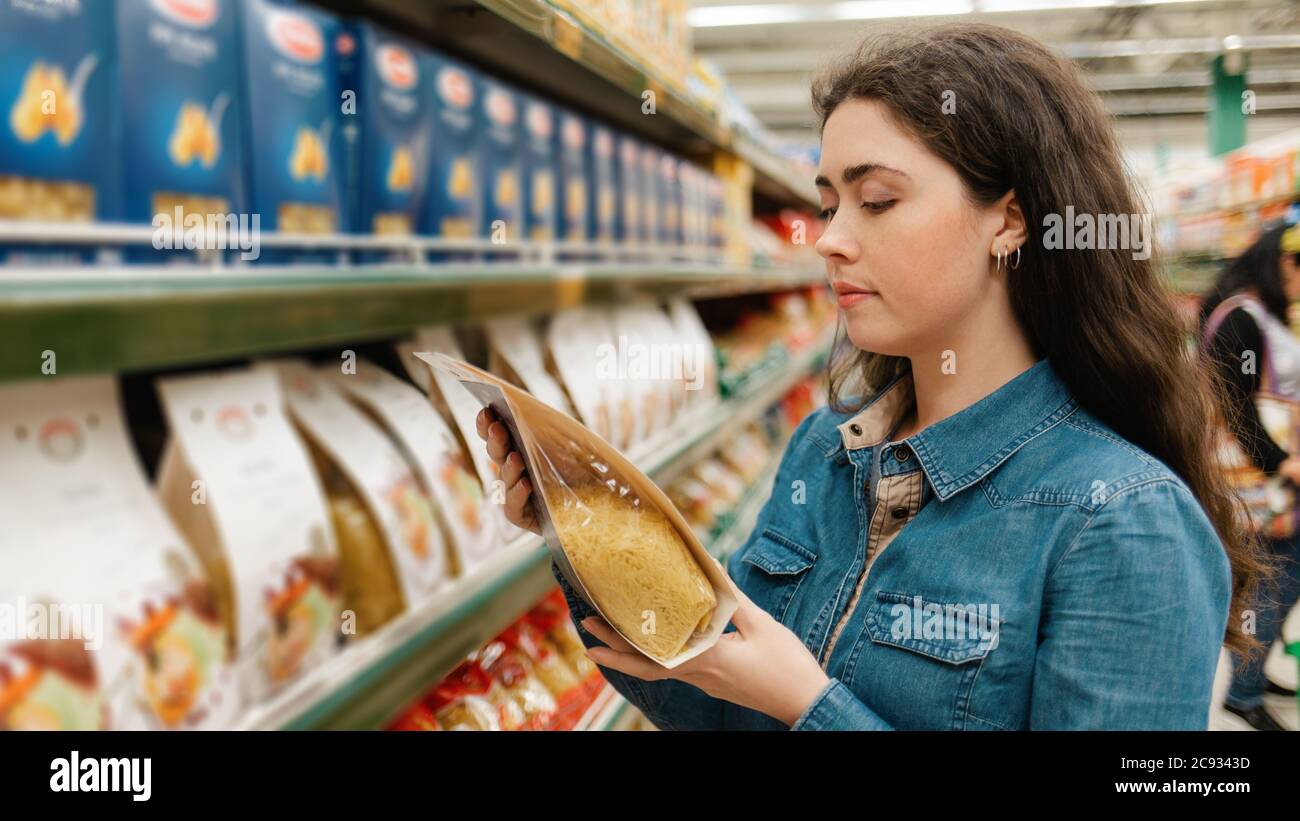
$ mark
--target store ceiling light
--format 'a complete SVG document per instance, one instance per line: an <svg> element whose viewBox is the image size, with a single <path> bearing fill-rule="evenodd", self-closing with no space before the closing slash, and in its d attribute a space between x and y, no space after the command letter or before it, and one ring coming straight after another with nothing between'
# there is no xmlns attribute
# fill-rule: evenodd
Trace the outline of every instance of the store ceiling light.
<svg viewBox="0 0 1300 821"><path fill-rule="evenodd" d="M1209 0L924 0L844 0L840 2L820 5L782 3L699 6L687 11L687 21L692 27L699 28L822 22L932 16L951 16L975 13L1006 13L1082 9L1104 7L1124 7L1157 6L1178 3L1209 2Z"/></svg>
<svg viewBox="0 0 1300 821"><path fill-rule="evenodd" d="M721 27L806 22L816 19L811 16L807 7L790 4L754 4L747 5L705 6L690 9L687 14L688 24L696 28L711 27Z"/></svg>

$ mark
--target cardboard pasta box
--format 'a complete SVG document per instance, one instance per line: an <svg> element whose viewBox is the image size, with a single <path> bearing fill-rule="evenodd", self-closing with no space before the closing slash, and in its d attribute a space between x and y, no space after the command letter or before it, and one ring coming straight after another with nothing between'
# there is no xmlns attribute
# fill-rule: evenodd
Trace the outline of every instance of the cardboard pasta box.
<svg viewBox="0 0 1300 821"><path fill-rule="evenodd" d="M523 124L521 159L523 180L524 230L526 238L533 241L553 240L556 236L556 179L554 134L555 130L555 110L547 103L532 96L522 96Z"/></svg>
<svg viewBox="0 0 1300 821"><path fill-rule="evenodd" d="M120 214L120 120L117 108L117 52L111 3L71 3L42 1L0 3L0 157L0 219L76 222L117 219ZM112 260L107 251L79 246L0 244L0 264L62 264Z"/></svg>
<svg viewBox="0 0 1300 821"><path fill-rule="evenodd" d="M237 3L227 0L122 0L115 4L124 128L125 220L152 223L160 219L179 229L192 214L206 220L248 213L240 105L242 68Z"/></svg>
<svg viewBox="0 0 1300 821"><path fill-rule="evenodd" d="M355 93L356 113L345 127L356 126L358 136L349 162L347 190L354 201L353 231L385 235L407 235L419 233L428 191L433 146L431 98L426 89L431 68L429 51L416 43L365 21L349 25L347 33L354 48L342 65L344 88Z"/></svg>
<svg viewBox="0 0 1300 821"><path fill-rule="evenodd" d="M469 66L443 54L429 52L426 57L425 93L429 110L431 134L427 204L422 233L449 238L467 238L478 235L485 199L479 173L480 139L485 138L479 102L484 93L477 73Z"/></svg>
<svg viewBox="0 0 1300 821"><path fill-rule="evenodd" d="M348 146L343 109L340 50L355 47L339 19L312 6L286 0L244 0L241 27L246 76L241 106L248 143L247 160L250 208L261 216L262 229L297 234L331 234L348 230L344 194ZM306 255L267 250L262 256L270 261L328 261L329 252Z"/></svg>

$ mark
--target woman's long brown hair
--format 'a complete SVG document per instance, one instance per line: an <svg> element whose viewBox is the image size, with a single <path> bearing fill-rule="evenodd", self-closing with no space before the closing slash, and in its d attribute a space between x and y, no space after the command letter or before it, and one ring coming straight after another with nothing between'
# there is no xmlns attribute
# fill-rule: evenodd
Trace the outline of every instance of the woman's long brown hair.
<svg viewBox="0 0 1300 821"><path fill-rule="evenodd" d="M1038 357L1047 357L1080 404L1130 441L1161 460L1189 486L1215 528L1231 563L1233 587L1225 644L1244 655L1259 643L1242 630L1242 610L1250 606L1257 582L1266 569L1258 543L1246 530L1240 501L1216 465L1212 437L1224 387L1188 348L1186 327L1155 271L1154 257L1135 260L1132 248L1048 251L1043 243L1044 218L1073 206L1075 213L1115 215L1149 214L1124 167L1108 114L1072 63L1018 32L990 25L958 24L914 29L892 29L869 39L855 52L825 70L813 84L813 105L822 128L836 106L848 99L870 99L884 104L897 122L958 172L972 201L985 206L1014 189L1029 230L1019 267L1008 272L1012 309ZM856 386L878 386L908 367L907 359L842 347L832 364L832 402L841 409L854 409L842 389L851 379Z"/></svg>

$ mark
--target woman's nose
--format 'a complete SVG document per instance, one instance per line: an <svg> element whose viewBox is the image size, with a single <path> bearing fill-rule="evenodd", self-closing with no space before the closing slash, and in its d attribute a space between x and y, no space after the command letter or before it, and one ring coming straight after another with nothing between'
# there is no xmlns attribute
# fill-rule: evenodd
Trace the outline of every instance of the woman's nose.
<svg viewBox="0 0 1300 821"><path fill-rule="evenodd" d="M837 258L846 262L851 262L857 257L857 243L844 227L841 220L838 227L834 215L815 244L816 252L827 260Z"/></svg>

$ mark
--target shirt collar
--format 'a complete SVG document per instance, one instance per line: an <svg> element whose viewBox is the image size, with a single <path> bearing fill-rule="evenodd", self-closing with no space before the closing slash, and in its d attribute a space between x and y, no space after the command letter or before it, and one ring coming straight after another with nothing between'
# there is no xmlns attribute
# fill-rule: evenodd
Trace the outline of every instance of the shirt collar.
<svg viewBox="0 0 1300 821"><path fill-rule="evenodd" d="M983 478L1031 439L1057 423L1075 409L1077 403L1046 357L972 405L904 440L911 446L937 495L942 501ZM838 426L846 451L878 445L894 430L914 396L910 370L894 378L860 413Z"/></svg>

